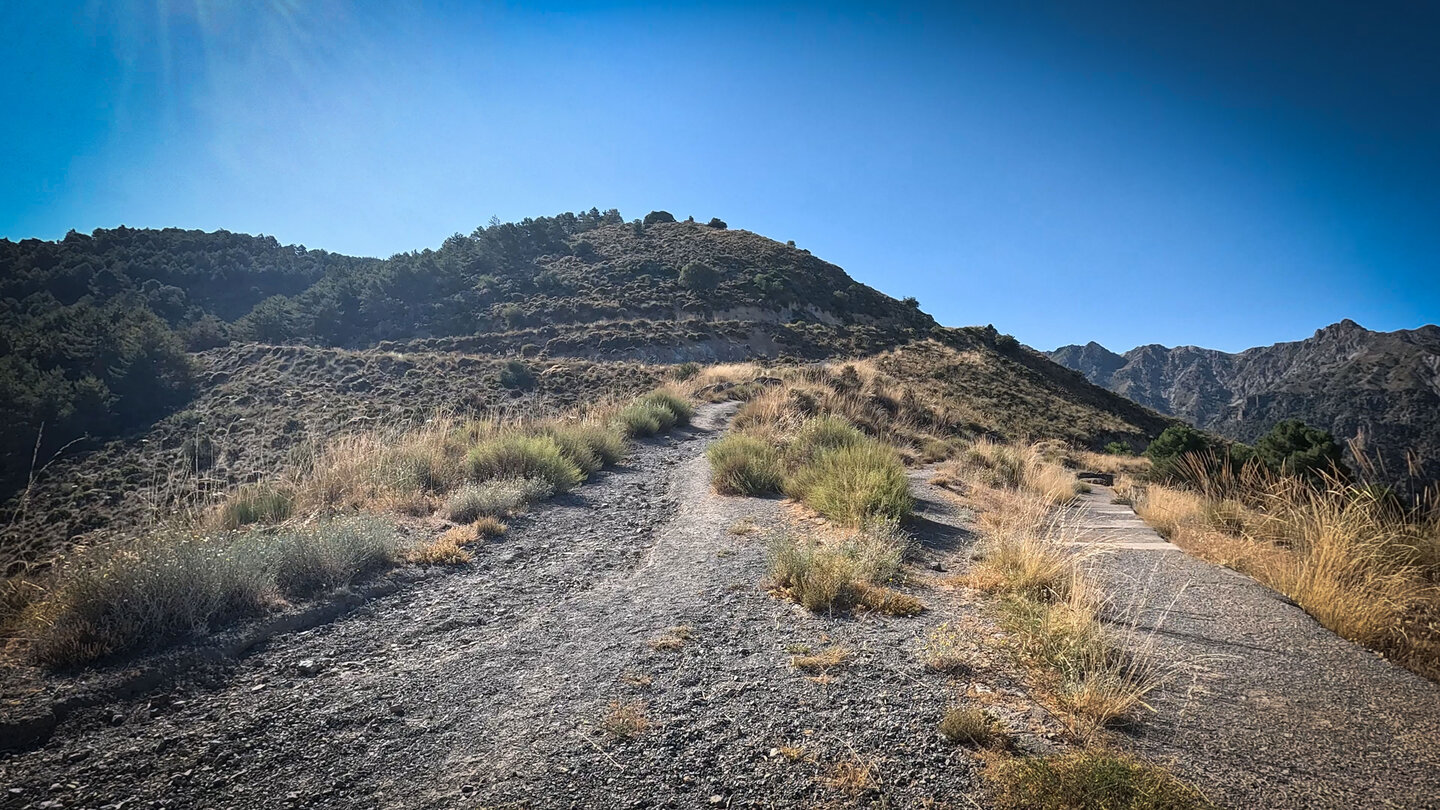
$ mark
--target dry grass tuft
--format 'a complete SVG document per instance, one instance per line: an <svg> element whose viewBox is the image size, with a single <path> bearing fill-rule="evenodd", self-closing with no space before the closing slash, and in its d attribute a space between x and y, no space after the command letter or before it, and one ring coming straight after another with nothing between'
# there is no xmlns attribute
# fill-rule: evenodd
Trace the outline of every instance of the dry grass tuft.
<svg viewBox="0 0 1440 810"><path fill-rule="evenodd" d="M831 767L826 775L820 778L821 784L831 789L850 796L857 796L876 789L878 785L878 765L875 761L865 759L853 753L850 758L836 763Z"/></svg>
<svg viewBox="0 0 1440 810"><path fill-rule="evenodd" d="M852 609L861 606L876 610L893 611L899 615L911 615L924 607L918 601L885 587L896 577L911 541L895 524L877 524L842 541L821 543L799 541L788 535L781 535L771 544L770 569L774 585L792 600L815 612Z"/></svg>
<svg viewBox="0 0 1440 810"><path fill-rule="evenodd" d="M1048 505L1063 505L1072 502L1085 488L1072 471L1047 455L1047 445L1026 445L1002 443L982 438L974 442L954 460L942 466L936 477L939 484L953 488L958 484L971 487L986 487L1005 490L1021 490L1035 495Z"/></svg>
<svg viewBox="0 0 1440 810"><path fill-rule="evenodd" d="M691 637L693 631L691 627L683 625L670 628L665 634L649 642L651 648L658 651L673 651L681 649Z"/></svg>
<svg viewBox="0 0 1440 810"><path fill-rule="evenodd" d="M1214 807L1201 793L1161 768L1128 755L1101 750L1080 750L1064 754L1044 757L1004 757L993 760L986 773L993 787L993 801L1000 810L1166 810L1207 810Z"/></svg>
<svg viewBox="0 0 1440 810"><path fill-rule="evenodd" d="M792 655L791 666L802 671L814 673L824 673L843 666L851 655L851 651L847 647L835 645L817 653Z"/></svg>
<svg viewBox="0 0 1440 810"><path fill-rule="evenodd" d="M626 740L632 739L646 732L650 726L647 714L648 706L644 701L611 701L608 712L599 725L603 730L617 739Z"/></svg>
<svg viewBox="0 0 1440 810"><path fill-rule="evenodd" d="M988 712L977 707L965 706L948 709L939 726L940 734L952 743L981 747L989 745L1001 737L998 721Z"/></svg>

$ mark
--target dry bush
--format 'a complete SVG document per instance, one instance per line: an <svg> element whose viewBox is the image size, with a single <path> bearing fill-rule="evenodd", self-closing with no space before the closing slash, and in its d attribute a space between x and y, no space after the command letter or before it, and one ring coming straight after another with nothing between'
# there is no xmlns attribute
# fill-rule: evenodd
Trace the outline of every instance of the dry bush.
<svg viewBox="0 0 1440 810"><path fill-rule="evenodd" d="M411 562L422 565L458 565L470 562L473 558L471 554L461 546L475 540L474 532L468 527L452 527L429 541L415 546L408 552L407 557Z"/></svg>
<svg viewBox="0 0 1440 810"><path fill-rule="evenodd" d="M891 590L885 586L896 577L911 541L894 523L883 523L874 525L842 541L826 543L802 542L783 534L773 542L770 553L770 572L774 584L792 600L815 612L850 609L861 606L898 615L911 615L924 607L917 601Z"/></svg>
<svg viewBox="0 0 1440 810"><path fill-rule="evenodd" d="M1055 511L1042 497L1015 493L994 502L998 505L982 512L979 518L981 557L971 576L971 584L989 592L1025 594L1042 601L1068 598L1076 578L1076 558L1067 542L1070 531L1065 513Z"/></svg>
<svg viewBox="0 0 1440 810"><path fill-rule="evenodd" d="M1081 450L1073 451L1069 454L1077 467L1084 470L1106 473L1116 476L1142 476L1149 472L1153 466L1151 460L1143 456L1102 453Z"/></svg>
<svg viewBox="0 0 1440 810"><path fill-rule="evenodd" d="M1145 697L1164 682L1167 673L1157 666L1142 640L1114 632L1101 620L1102 600L1079 572L1079 561L1069 540L1071 530L1065 512L1054 510L1042 496L1016 491L995 493L979 520L982 556L970 578L973 585L1005 596L1001 603L1002 621L1026 661L1058 676L1057 696L1077 715L1101 725L1126 723L1148 708Z"/></svg>
<svg viewBox="0 0 1440 810"><path fill-rule="evenodd" d="M648 730L650 726L647 714L648 706L644 701L617 701L611 701L608 713L602 720L600 726L604 731L621 740L627 740L638 736Z"/></svg>
<svg viewBox="0 0 1440 810"><path fill-rule="evenodd" d="M980 708L971 706L949 708L939 725L939 733L952 743L976 746L986 746L997 740L1001 736L997 720L988 712Z"/></svg>
<svg viewBox="0 0 1440 810"><path fill-rule="evenodd" d="M986 774L994 789L992 799L999 810L1180 810L1207 810L1214 807L1201 793L1158 766L1144 762L1130 755L1103 750L1079 750L1064 754L1040 757L1004 757L993 761Z"/></svg>
<svg viewBox="0 0 1440 810"><path fill-rule="evenodd" d="M345 585L397 561L401 545L393 527L373 518L352 518L238 533L190 534L166 531L129 545L98 547L74 554L43 582L44 592L27 606L18 623L30 659L54 668L75 665L119 652L151 647L203 633L260 612L284 599L301 600L330 588Z"/></svg>
<svg viewBox="0 0 1440 810"><path fill-rule="evenodd" d="M1084 490L1084 485L1076 478L1074 473L1055 461L1046 459L1044 445L1011 444L982 439L974 442L953 461L941 468L940 475L947 483L959 482L972 486L1023 490L1035 494L1051 505L1068 504Z"/></svg>
<svg viewBox="0 0 1440 810"><path fill-rule="evenodd" d="M875 788L877 783L877 764L873 761L863 759L857 754L852 754L851 758L835 764L820 781L827 787L850 796L858 796Z"/></svg>

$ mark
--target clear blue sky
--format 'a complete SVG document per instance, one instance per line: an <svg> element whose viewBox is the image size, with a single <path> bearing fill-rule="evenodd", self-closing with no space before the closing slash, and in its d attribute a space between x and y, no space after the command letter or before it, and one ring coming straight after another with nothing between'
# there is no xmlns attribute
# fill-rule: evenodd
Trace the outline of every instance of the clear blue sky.
<svg viewBox="0 0 1440 810"><path fill-rule="evenodd" d="M282 241L369 256L433 246L496 215L505 220L599 206L637 217L656 207L792 240L891 295L915 295L943 324L993 324L1039 349L1094 339L1118 350L1153 342L1233 349L1297 338L1347 316L1372 329L1411 328L1440 317L1440 6L1434 3L1218 2L975 3L896 9L845 5L521 4L267 0L54 1L10 8L8 46L1 51L0 236L58 238L71 228L176 226L273 234Z"/></svg>

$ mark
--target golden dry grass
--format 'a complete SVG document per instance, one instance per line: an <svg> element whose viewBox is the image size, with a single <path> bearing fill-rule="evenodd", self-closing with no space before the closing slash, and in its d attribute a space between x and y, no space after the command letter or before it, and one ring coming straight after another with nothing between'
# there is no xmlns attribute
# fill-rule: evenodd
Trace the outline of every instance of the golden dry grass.
<svg viewBox="0 0 1440 810"><path fill-rule="evenodd" d="M616 701L611 702L607 713L599 725L606 732L617 739L628 740L638 736L649 730L648 705L643 701Z"/></svg>
<svg viewBox="0 0 1440 810"><path fill-rule="evenodd" d="M799 670L812 673L823 673L844 666L852 652L846 647L837 645L829 647L817 653L792 655L791 666Z"/></svg>
<svg viewBox="0 0 1440 810"><path fill-rule="evenodd" d="M1326 627L1344 637L1379 650L1405 666L1435 679L1440 677L1440 588L1426 562L1432 540L1428 522L1411 519L1363 491L1336 485L1318 489L1287 479L1249 473L1233 481L1199 480L1194 491L1152 484L1126 489L1138 515L1165 537L1198 557L1241 571L1291 598Z"/></svg>

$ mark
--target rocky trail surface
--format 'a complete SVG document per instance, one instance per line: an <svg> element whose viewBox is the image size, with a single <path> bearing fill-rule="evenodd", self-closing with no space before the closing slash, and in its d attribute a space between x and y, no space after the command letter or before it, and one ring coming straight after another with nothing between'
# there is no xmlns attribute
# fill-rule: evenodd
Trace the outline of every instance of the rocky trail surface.
<svg viewBox="0 0 1440 810"><path fill-rule="evenodd" d="M1061 734L1057 723L1026 697L1014 666L977 648L974 672L957 678L924 670L919 649L927 631L943 622L972 626L985 622L977 605L917 574L911 587L931 608L919 617L816 616L766 593L765 533L786 520L779 501L720 497L710 493L703 449L722 429L734 405L703 407L691 429L640 445L625 465L513 522L511 532L478 552L473 563L374 599L332 623L275 638L246 656L190 675L149 695L73 713L42 746L0 757L0 808L650 807L917 804L971 806L978 797L975 761L936 734L936 724L956 698L981 695L1027 749L1044 750ZM917 571L962 567L969 553L968 516L918 479ZM817 675L792 668L791 653L838 646L849 651L844 664Z"/></svg>
<svg viewBox="0 0 1440 810"><path fill-rule="evenodd" d="M1193 558L1159 536L1125 506L1110 503L1114 492L1098 485L1083 500L1076 519L1082 543L1109 549L1089 559L1119 622L1133 626L1157 661L1182 668L1152 701L1158 712L1134 732L1133 743L1141 753L1167 763L1226 806L1277 808L1440 808L1440 686L1389 662L1326 629L1288 599L1242 574Z"/></svg>

